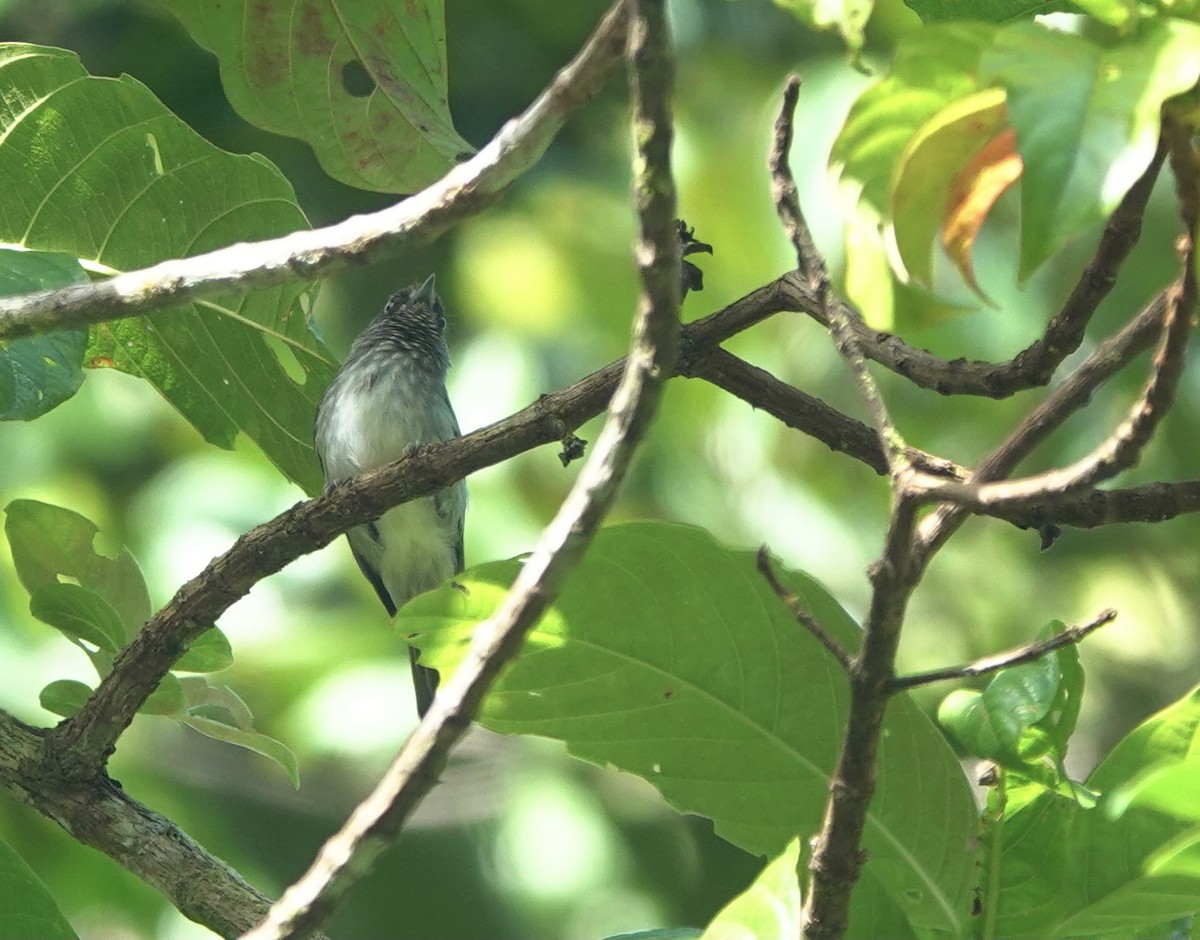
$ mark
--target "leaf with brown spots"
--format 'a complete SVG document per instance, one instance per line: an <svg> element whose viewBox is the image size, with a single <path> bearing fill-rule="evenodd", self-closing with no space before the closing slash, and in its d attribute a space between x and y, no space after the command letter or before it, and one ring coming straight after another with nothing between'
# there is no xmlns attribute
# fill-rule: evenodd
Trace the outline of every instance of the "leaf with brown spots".
<svg viewBox="0 0 1200 940"><path fill-rule="evenodd" d="M313 149L324 170L338 180L360 188L392 193L413 192L435 180L472 148L455 131L448 107L444 0L242 0L219 4L204 0L164 0L197 41L218 56L224 89L235 109L245 120L272 132L305 140Z"/></svg>

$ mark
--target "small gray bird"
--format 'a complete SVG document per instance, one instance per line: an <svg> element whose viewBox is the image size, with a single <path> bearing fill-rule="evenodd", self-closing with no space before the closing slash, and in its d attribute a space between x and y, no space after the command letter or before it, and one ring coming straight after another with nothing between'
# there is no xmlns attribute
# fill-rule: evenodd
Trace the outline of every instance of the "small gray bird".
<svg viewBox="0 0 1200 940"><path fill-rule="evenodd" d="M360 334L318 405L314 440L325 478L331 484L394 461L421 443L455 439L461 433L444 384L450 360L444 336L444 312L431 274L422 284L407 287L390 296L382 313ZM430 497L414 500L387 511L381 518L346 533L355 559L390 615L415 595L433 589L464 569L463 534L467 497L464 480ZM416 649L410 649L418 713L424 716L436 690L437 672L418 665Z"/></svg>

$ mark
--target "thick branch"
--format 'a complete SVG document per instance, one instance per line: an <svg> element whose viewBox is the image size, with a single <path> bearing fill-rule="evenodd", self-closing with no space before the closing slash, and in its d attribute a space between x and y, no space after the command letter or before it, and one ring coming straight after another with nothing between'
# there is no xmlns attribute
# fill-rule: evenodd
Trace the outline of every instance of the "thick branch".
<svg viewBox="0 0 1200 940"><path fill-rule="evenodd" d="M811 880L805 901L802 940L831 940L844 936L848 924L850 898L865 859L862 843L869 807L877 784L878 752L904 614L919 572L910 554L916 507L914 502L897 496L894 502L881 559L871 567L872 600L864 626L862 645L850 668L850 705L841 752L830 785L822 826L813 844L813 854L809 864Z"/></svg>
<svg viewBox="0 0 1200 940"><path fill-rule="evenodd" d="M539 159L568 118L596 95L619 63L625 38L626 4L618 0L582 49L520 117L508 122L476 155L421 192L379 212L353 217L335 225L252 244L239 244L187 259L166 261L144 270L124 273L102 282L0 299L0 339L70 329L163 309L233 290L248 291L359 266L422 244L495 201L512 182Z"/></svg>
<svg viewBox="0 0 1200 940"><path fill-rule="evenodd" d="M0 710L0 790L18 802L28 804L70 833L74 839L103 853L158 890L184 915L226 937L235 937L262 919L271 901L220 859L211 855L173 824L135 801L105 775L79 782L64 781L45 745L46 731L29 727Z"/></svg>
<svg viewBox="0 0 1200 940"><path fill-rule="evenodd" d="M476 630L467 658L438 692L428 713L373 794L358 807L344 828L324 846L315 864L281 899L263 925L246 935L246 940L304 936L334 905L346 889L366 873L437 778L450 749L467 728L493 678L518 649L526 633L554 599L569 573L576 567L615 497L633 454L654 415L677 349L680 288L680 259L674 225L674 189L669 164L672 125L668 106L673 77L663 0L634 0L629 49L634 107L633 123L638 152L635 168L635 197L642 225L636 254L643 281L643 293L632 349L603 431L573 488L497 612Z"/></svg>

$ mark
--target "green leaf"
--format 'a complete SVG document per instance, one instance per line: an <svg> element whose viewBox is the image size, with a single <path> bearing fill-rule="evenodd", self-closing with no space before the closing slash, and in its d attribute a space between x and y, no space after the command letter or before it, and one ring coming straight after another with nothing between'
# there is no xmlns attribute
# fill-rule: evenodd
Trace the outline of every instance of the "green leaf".
<svg viewBox="0 0 1200 940"><path fill-rule="evenodd" d="M570 752L593 763L624 769L653 783L674 807L713 818L717 834L752 853L777 855L798 835L817 831L845 726L848 695L844 673L817 642L797 625L758 573L752 553L723 549L701 530L679 525L636 523L601 530L582 565L529 636L520 657L503 673L481 710L480 723L502 733L530 733L565 740ZM881 778L866 828L867 866L912 923L961 933L969 910L974 861L968 848L977 826L973 799L958 762L935 727L905 695L891 701L881 751ZM479 566L403 607L396 624L422 651L422 662L444 671L455 667L478 624L496 609L519 567L516 560ZM782 577L834 637L851 649L860 641L857 625L816 581L795 571Z"/></svg>
<svg viewBox="0 0 1200 940"><path fill-rule="evenodd" d="M211 627L197 637L188 650L175 664L171 670L175 672L208 673L222 670L229 667L234 661L231 646L227 638L219 628Z"/></svg>
<svg viewBox="0 0 1200 940"><path fill-rule="evenodd" d="M0 178L10 182L0 190L0 241L42 250L68 252L91 267L112 272L142 268L167 258L189 256L235 243L277 236L308 227L289 182L264 157L226 154L200 138L133 78L108 79L88 76L72 52L22 44L0 45L0 81L9 91L0 102ZM169 311L97 325L91 329L84 362L93 368L112 367L147 380L213 444L229 448L241 431L254 440L283 473L313 494L322 486L310 435L316 402L334 372L333 358L308 328L307 307L311 300L306 285L290 284L243 295L224 295Z"/></svg>
<svg viewBox="0 0 1200 940"><path fill-rule="evenodd" d="M84 683L76 680L64 680L54 681L46 685L39 694L39 703L45 710L62 717L71 717L79 711L92 693L93 689Z"/></svg>
<svg viewBox="0 0 1200 940"><path fill-rule="evenodd" d="M854 104L831 152L831 163L842 165L842 177L859 182L862 187L860 198L881 214L889 212L892 177L901 156L920 128L946 106L981 89L977 71L983 51L990 43L995 31L991 26L969 23L955 23L922 29L900 41L890 73L862 93Z"/></svg>
<svg viewBox="0 0 1200 940"><path fill-rule="evenodd" d="M197 715L186 715L179 720L208 737L245 748L270 759L285 770L294 788L298 789L300 784L298 766L294 755L284 744L263 734L238 728L213 719Z"/></svg>
<svg viewBox="0 0 1200 940"><path fill-rule="evenodd" d="M747 890L724 907L709 924L702 935L704 940L734 940L738 938L753 938L757 940L792 940L801 934L802 899L797 872L800 859L800 843L798 839L792 841L781 855L768 864Z"/></svg>
<svg viewBox="0 0 1200 940"><path fill-rule="evenodd" d="M119 615L112 605L95 593L75 584L54 582L41 585L31 594L30 611L34 617L58 630L73 641L84 641L111 654L117 654L128 640Z"/></svg>
<svg viewBox="0 0 1200 940"><path fill-rule="evenodd" d="M1108 794L1104 802L1105 811L1114 818L1122 815L1130 808L1145 808L1157 810L1186 822L1200 823L1200 755L1187 760L1156 766L1124 786Z"/></svg>
<svg viewBox="0 0 1200 940"><path fill-rule="evenodd" d="M87 337L86 331L61 331L50 334L12 340L0 340L0 420L31 420L49 411L72 396L82 383L83 373L81 368ZM86 275L74 257L62 254L18 251L0 248L0 296L10 296L87 281Z"/></svg>
<svg viewBox="0 0 1200 940"><path fill-rule="evenodd" d="M180 716L186 706L186 698L178 676L168 673L137 711L142 714L172 717Z"/></svg>
<svg viewBox="0 0 1200 940"><path fill-rule="evenodd" d="M253 730L253 716L245 702L228 687L211 685L205 676L183 676L179 680L187 699L187 709L189 713L211 718L226 724L230 724L243 730Z"/></svg>
<svg viewBox="0 0 1200 940"><path fill-rule="evenodd" d="M79 940L77 936L55 902L45 885L15 850L0 839L0 940Z"/></svg>
<svg viewBox="0 0 1200 940"><path fill-rule="evenodd" d="M704 932L696 928L662 928L623 934L611 936L605 940L698 940Z"/></svg>
<svg viewBox="0 0 1200 940"><path fill-rule="evenodd" d="M1053 12L1070 11L1074 7L1065 0L968 0L905 0L905 5L914 11L926 24L946 21L973 20L994 23L1003 23L1026 17Z"/></svg>
<svg viewBox="0 0 1200 940"><path fill-rule="evenodd" d="M150 615L150 603L144 579L134 559L124 548L111 558L96 551L94 541L99 530L90 520L70 510L31 500L15 500L7 506L5 527L17 575L22 584L31 595L44 586L57 584L59 576L70 578L108 603L119 616L126 636L134 634Z"/></svg>
<svg viewBox="0 0 1200 940"><path fill-rule="evenodd" d="M1025 167L1022 188L1022 225L1019 275L1024 280L1066 242L1107 217L1150 162L1156 146L1162 102L1196 84L1196 51L1200 46L1200 25L1173 20L1146 23L1134 40L1107 46L1031 23L1014 24L1001 30L981 61L981 76L988 81L998 81L1007 89L1010 118Z"/></svg>
<svg viewBox="0 0 1200 940"><path fill-rule="evenodd" d="M307 5L236 2L216 4L202 0L164 0L197 41L218 56L225 93L242 118L268 130L304 140L312 146L324 170L338 180L362 188L392 193L413 192L438 178L472 149L454 130L447 102L447 71L443 0L364 2L360 0L339 0Z"/></svg>
<svg viewBox="0 0 1200 940"><path fill-rule="evenodd" d="M874 7L874 0L775 0L776 4L790 10L805 24L812 29L837 32L851 51L856 53L861 49L864 40L863 31Z"/></svg>
<svg viewBox="0 0 1200 940"><path fill-rule="evenodd" d="M973 755L1025 770L1028 760L1046 751L1028 753L1026 732L1047 717L1058 699L1061 674L1056 656L1051 653L1027 664L1001 670L991 679L983 692L959 689L947 696L938 709L938 720L961 746Z"/></svg>
<svg viewBox="0 0 1200 940"><path fill-rule="evenodd" d="M1029 783L1009 792L1009 803L1002 825L1002 852L999 877L997 937L1091 936L1095 935L1136 936L1141 931L1200 910L1200 852L1193 820L1174 818L1153 805L1155 798L1148 795L1144 806L1126 798L1153 767L1160 770L1189 761L1189 755L1200 751L1200 689L1146 721L1123 739L1089 777L1086 785L1105 794L1099 808L1089 809L1070 798ZM1122 810L1118 819L1109 818L1114 810Z"/></svg>

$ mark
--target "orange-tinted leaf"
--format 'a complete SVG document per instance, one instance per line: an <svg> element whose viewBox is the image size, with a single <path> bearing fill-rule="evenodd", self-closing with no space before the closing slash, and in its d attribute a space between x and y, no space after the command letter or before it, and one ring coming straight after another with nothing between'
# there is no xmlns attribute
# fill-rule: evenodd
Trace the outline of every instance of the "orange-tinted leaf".
<svg viewBox="0 0 1200 940"><path fill-rule="evenodd" d="M897 164L890 191L891 215L896 247L908 277L927 287L932 283L934 245L943 220L947 202L947 181L951 180L978 155L987 142L1006 124L1005 94L1001 88L991 88L960 99L949 104L923 124L906 147Z"/></svg>
<svg viewBox="0 0 1200 940"><path fill-rule="evenodd" d="M989 141L972 161L953 180L947 200L942 235L943 246L960 273L981 298L987 299L978 286L972 264L973 246L982 224L998 199L1021 175L1023 168L1022 160L1016 148L1016 138L1013 129L1006 129Z"/></svg>

